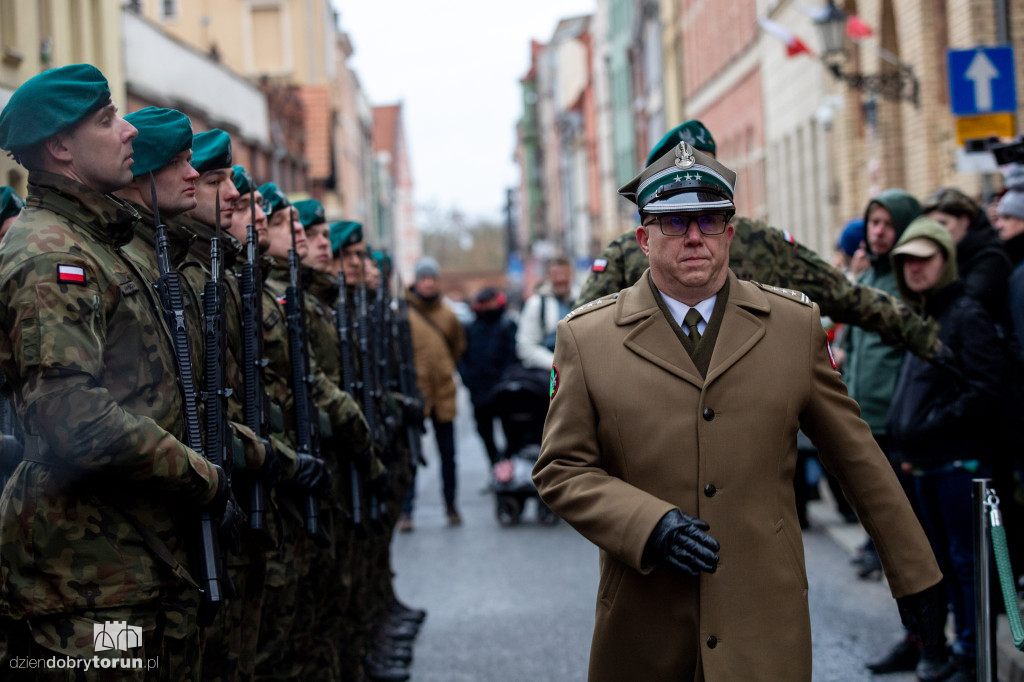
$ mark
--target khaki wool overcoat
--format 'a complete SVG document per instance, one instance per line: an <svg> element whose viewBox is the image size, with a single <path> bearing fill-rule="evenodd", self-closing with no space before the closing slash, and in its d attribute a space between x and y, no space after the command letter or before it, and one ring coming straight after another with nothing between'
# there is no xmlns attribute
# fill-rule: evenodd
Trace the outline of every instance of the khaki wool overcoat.
<svg viewBox="0 0 1024 682"><path fill-rule="evenodd" d="M590 680L688 680L794 682L811 679L811 648L807 582L793 487L797 432L801 427L818 446L823 463L837 478L877 546L894 597L912 594L937 583L941 576L928 543L890 467L832 365L817 307L800 294L740 281L731 273L726 307L706 378L702 378L653 297L649 269L635 286L571 314L559 324L552 381L552 398L534 478L543 501L600 549L600 576L589 675ZM706 521L721 547L717 572L689 578L666 567L643 568L641 558L647 539L662 516L673 508Z"/></svg>
<svg viewBox="0 0 1024 682"><path fill-rule="evenodd" d="M407 297L409 305L409 318L418 387L423 397L425 416L430 416L432 412L440 422L452 422L456 415L456 395L457 389L455 381L456 363L465 350L465 331L452 309L440 298L430 301L424 300L410 288Z"/></svg>

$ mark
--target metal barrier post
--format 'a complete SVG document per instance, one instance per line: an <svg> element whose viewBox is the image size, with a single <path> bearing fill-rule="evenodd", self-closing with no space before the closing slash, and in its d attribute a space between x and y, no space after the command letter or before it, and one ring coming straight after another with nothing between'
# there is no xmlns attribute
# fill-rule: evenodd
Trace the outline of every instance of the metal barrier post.
<svg viewBox="0 0 1024 682"><path fill-rule="evenodd" d="M975 528L974 535L974 576L976 647L976 670L977 680L987 682L992 680L993 664L991 658L993 633L990 628L990 565L988 519L985 503L989 484L991 479L974 479L972 492Z"/></svg>

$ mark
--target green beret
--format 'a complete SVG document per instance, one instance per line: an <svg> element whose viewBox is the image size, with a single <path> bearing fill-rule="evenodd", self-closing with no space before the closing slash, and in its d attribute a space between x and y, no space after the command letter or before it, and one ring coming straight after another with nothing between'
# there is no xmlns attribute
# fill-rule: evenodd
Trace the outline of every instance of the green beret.
<svg viewBox="0 0 1024 682"><path fill-rule="evenodd" d="M268 218L275 212L281 209L291 206L291 203L284 192L273 182L269 182L259 187L258 191L262 194L264 201L264 209L267 214Z"/></svg>
<svg viewBox="0 0 1024 682"><path fill-rule="evenodd" d="M361 223L353 221L341 221L330 224L330 236L331 248L333 254L339 254L342 249L346 247L363 241L363 227Z"/></svg>
<svg viewBox="0 0 1024 682"><path fill-rule="evenodd" d="M163 168L179 153L191 147L193 137L190 118L178 110L148 107L128 114L124 118L138 130L138 135L133 141L133 175L137 177Z"/></svg>
<svg viewBox="0 0 1024 682"><path fill-rule="evenodd" d="M30 147L71 126L109 103L111 98L107 80L97 68L88 64L76 64L46 71L29 79L15 91L0 115L0 149L16 152Z"/></svg>
<svg viewBox="0 0 1024 682"><path fill-rule="evenodd" d="M650 152L646 162L647 167L681 142L687 142L695 149L712 155L716 154L716 144L709 130L698 120L688 120L666 133Z"/></svg>
<svg viewBox="0 0 1024 682"><path fill-rule="evenodd" d="M304 228L308 228L315 225L326 223L324 206L317 199L304 199L306 200L295 201L293 205Z"/></svg>
<svg viewBox="0 0 1024 682"><path fill-rule="evenodd" d="M233 165L230 134L217 128L193 135L192 148L193 154L191 163L194 169L201 173L214 170L229 168Z"/></svg>
<svg viewBox="0 0 1024 682"><path fill-rule="evenodd" d="M12 187L3 185L0 189L0 224L9 218L18 214L24 206L24 201Z"/></svg>
<svg viewBox="0 0 1024 682"><path fill-rule="evenodd" d="M370 255L377 264L378 268L386 275L390 273L391 263L390 255L385 250L371 250Z"/></svg>
<svg viewBox="0 0 1024 682"><path fill-rule="evenodd" d="M649 166L626 185L619 189L619 194L637 204L639 212L651 214L716 211L735 211L733 200L736 174L706 154L696 150L685 142L681 142Z"/></svg>
<svg viewBox="0 0 1024 682"><path fill-rule="evenodd" d="M236 165L233 168L233 181L236 188L240 195L245 195L253 192L256 188L255 182L244 166Z"/></svg>

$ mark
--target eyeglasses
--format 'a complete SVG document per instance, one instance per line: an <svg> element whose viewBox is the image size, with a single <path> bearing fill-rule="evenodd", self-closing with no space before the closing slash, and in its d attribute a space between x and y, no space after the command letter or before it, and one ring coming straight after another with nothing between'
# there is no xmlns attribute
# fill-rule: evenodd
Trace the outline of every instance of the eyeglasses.
<svg viewBox="0 0 1024 682"><path fill-rule="evenodd" d="M663 235L673 237L686 235L691 224L696 222L700 233L707 236L714 236L724 233L726 226L731 215L724 213L693 214L674 214L656 215L643 226L649 226L657 223Z"/></svg>

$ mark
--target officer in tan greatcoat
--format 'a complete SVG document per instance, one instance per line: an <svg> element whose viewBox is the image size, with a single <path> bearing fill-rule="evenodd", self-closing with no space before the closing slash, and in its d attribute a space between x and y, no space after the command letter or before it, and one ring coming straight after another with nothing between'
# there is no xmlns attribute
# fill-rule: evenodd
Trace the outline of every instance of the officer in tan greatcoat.
<svg viewBox="0 0 1024 682"><path fill-rule="evenodd" d="M803 294L738 280L728 269L735 173L683 142L653 164L619 192L638 204L642 220L636 238L652 264L637 285L576 310L559 324L551 383L551 404L534 479L544 502L600 548L601 573L590 664L590 680L811 680L811 657L808 591L793 485L798 428L810 436L875 541L902 617L930 646L941 650L943 601L939 571L927 541L893 473L832 364L818 310Z"/></svg>

